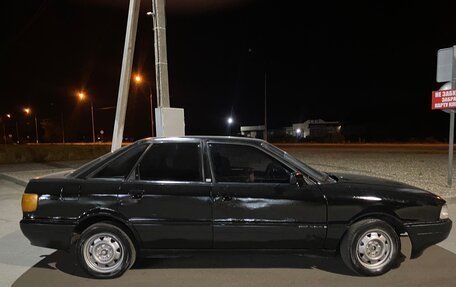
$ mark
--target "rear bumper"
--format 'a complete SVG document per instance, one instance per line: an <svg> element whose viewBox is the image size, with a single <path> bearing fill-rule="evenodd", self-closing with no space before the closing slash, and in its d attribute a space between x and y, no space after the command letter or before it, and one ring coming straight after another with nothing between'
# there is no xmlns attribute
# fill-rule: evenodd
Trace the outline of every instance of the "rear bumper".
<svg viewBox="0 0 456 287"><path fill-rule="evenodd" d="M23 234L28 238L32 245L36 246L49 248L63 250L70 250L70 245L71 239L75 225L70 224L52 223L48 223L38 222L34 220L24 219L20 223L20 227Z"/></svg>
<svg viewBox="0 0 456 287"><path fill-rule="evenodd" d="M446 239L451 231L452 225L452 221L448 219L440 221L428 223L417 223L405 224L405 228L409 236L410 240L412 244L412 249L411 258L415 258L421 255L425 249Z"/></svg>

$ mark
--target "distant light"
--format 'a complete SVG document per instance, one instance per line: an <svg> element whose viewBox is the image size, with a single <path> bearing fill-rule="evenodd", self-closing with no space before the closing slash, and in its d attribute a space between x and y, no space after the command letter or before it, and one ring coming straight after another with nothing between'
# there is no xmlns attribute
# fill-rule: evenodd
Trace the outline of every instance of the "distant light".
<svg viewBox="0 0 456 287"><path fill-rule="evenodd" d="M296 128L296 133L299 134L303 131L299 128L297 130Z"/></svg>
<svg viewBox="0 0 456 287"><path fill-rule="evenodd" d="M337 131L340 132L341 130L341 126L340 124L337 128Z"/></svg>
<svg viewBox="0 0 456 287"><path fill-rule="evenodd" d="M227 120L227 122L230 126L234 121L232 117L231 117L230 116Z"/></svg>
<svg viewBox="0 0 456 287"><path fill-rule="evenodd" d="M31 109L29 108L24 108L23 110L27 115L31 113Z"/></svg>
<svg viewBox="0 0 456 287"><path fill-rule="evenodd" d="M77 94L80 100L84 100L86 96L84 92L78 92L78 94Z"/></svg>
<svg viewBox="0 0 456 287"><path fill-rule="evenodd" d="M141 75L138 74L134 76L134 81L138 84L142 82L142 79Z"/></svg>
<svg viewBox="0 0 456 287"><path fill-rule="evenodd" d="M6 114L6 117L10 119L11 118L11 114Z"/></svg>

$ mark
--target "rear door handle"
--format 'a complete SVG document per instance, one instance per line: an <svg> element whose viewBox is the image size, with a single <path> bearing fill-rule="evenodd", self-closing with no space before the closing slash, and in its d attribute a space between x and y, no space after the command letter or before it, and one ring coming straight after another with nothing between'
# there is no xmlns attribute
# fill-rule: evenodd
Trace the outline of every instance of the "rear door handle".
<svg viewBox="0 0 456 287"><path fill-rule="evenodd" d="M129 193L132 199L141 199L143 197L144 191L145 190L130 190Z"/></svg>

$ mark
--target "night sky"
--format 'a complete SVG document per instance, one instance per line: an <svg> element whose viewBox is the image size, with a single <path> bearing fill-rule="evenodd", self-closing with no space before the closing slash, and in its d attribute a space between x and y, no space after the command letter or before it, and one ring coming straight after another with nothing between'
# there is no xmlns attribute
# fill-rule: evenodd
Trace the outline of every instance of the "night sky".
<svg viewBox="0 0 456 287"><path fill-rule="evenodd" d="M430 111L431 91L440 88L435 79L437 49L456 45L455 1L254 1L189 1L168 0L167 19L168 54L171 106L185 109L187 134L225 134L226 118L232 114L237 125L258 125L263 123L264 76L267 72L268 122L269 128L278 128L311 119L337 120L347 126L360 127L365 141L445 140L448 133L448 115L440 111ZM10 113L19 120L22 133L33 132L20 109L30 105L41 121L51 120L59 123L63 113L67 138L76 140L91 137L90 108L89 102L78 102L75 94L82 89L94 100L96 131L103 129L109 137L112 131L120 73L127 17L128 1L51 0L1 1L2 20L0 54L0 114ZM146 15L151 3L144 0L138 30L133 70L144 75L148 81L139 87L132 84L130 91L125 136L137 139L150 135L148 99L149 85L155 93L152 19Z"/></svg>

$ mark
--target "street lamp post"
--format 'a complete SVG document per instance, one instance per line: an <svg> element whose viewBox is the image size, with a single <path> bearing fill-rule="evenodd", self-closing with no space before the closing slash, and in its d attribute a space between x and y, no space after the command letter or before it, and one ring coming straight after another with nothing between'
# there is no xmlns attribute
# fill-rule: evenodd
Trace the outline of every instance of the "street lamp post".
<svg viewBox="0 0 456 287"><path fill-rule="evenodd" d="M94 144L96 140L95 139L95 133L94 116L94 111L93 102L94 101L90 100L91 107L91 111L92 127L92 134L93 142Z"/></svg>
<svg viewBox="0 0 456 287"><path fill-rule="evenodd" d="M229 136L231 136L231 127L234 121L232 117L228 117L227 121L229 133Z"/></svg>
<svg viewBox="0 0 456 287"><path fill-rule="evenodd" d="M38 124L37 117L36 113L34 113L35 129L35 140L37 144L39 143L38 128ZM30 115L32 112L30 108L28 107L24 108L23 111L24 111L26 115Z"/></svg>
<svg viewBox="0 0 456 287"><path fill-rule="evenodd" d="M151 87L149 82L147 82L149 89L149 94L150 108L150 112L151 130L151 135L153 138L155 134L154 129L154 121L153 102L153 96ZM140 85L142 83L143 79L141 75L140 74L136 74L134 77L134 82L138 85Z"/></svg>
<svg viewBox="0 0 456 287"><path fill-rule="evenodd" d="M7 113L6 115L5 113L5 117L3 121L3 132L4 144L7 144L6 126L7 121L11 119L11 114Z"/></svg>
<svg viewBox="0 0 456 287"><path fill-rule="evenodd" d="M93 101L91 97L90 100L91 113L92 131L92 135L93 143L97 142L96 141L95 136L95 127L94 116L94 112ZM86 96L84 92L80 92L79 91L78 96L81 101L85 100Z"/></svg>
<svg viewBox="0 0 456 287"><path fill-rule="evenodd" d="M36 113L34 117L35 123L35 137L37 145L39 143L38 136L38 126Z"/></svg>
<svg viewBox="0 0 456 287"><path fill-rule="evenodd" d="M19 135L19 131L18 122L16 119L16 143L19 144L20 142Z"/></svg>
<svg viewBox="0 0 456 287"><path fill-rule="evenodd" d="M3 132L4 144L7 144L6 135L6 129L5 122L3 122Z"/></svg>
<svg viewBox="0 0 456 287"><path fill-rule="evenodd" d="M62 136L62 143L65 143L65 131L64 120L64 116L62 111L61 116L61 120Z"/></svg>

